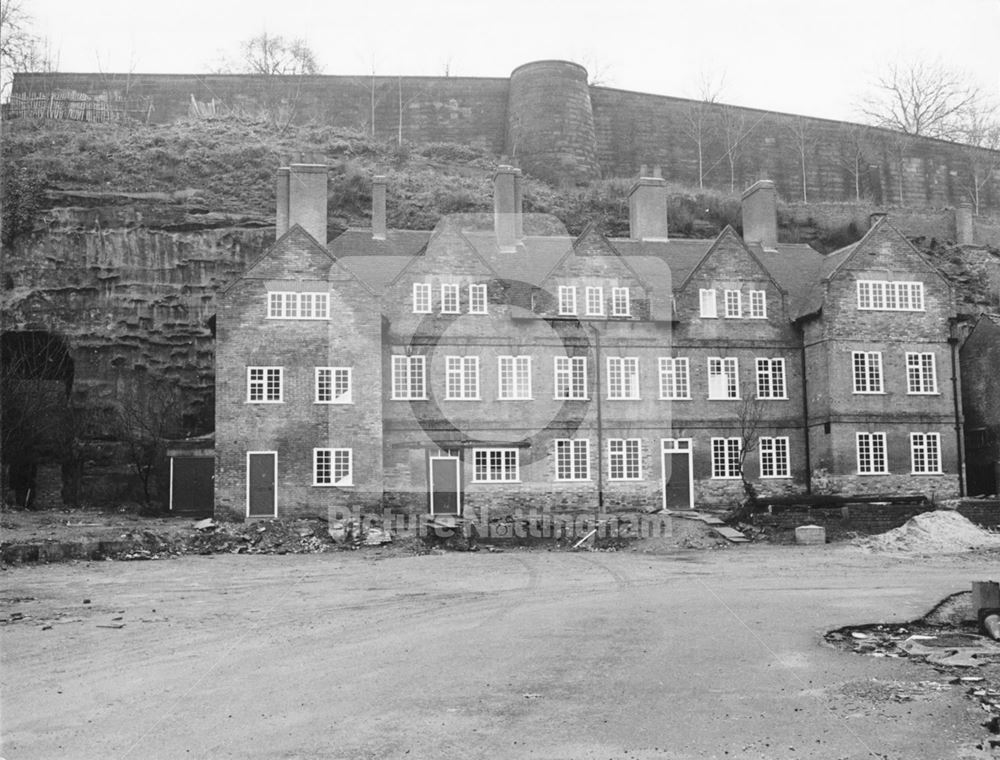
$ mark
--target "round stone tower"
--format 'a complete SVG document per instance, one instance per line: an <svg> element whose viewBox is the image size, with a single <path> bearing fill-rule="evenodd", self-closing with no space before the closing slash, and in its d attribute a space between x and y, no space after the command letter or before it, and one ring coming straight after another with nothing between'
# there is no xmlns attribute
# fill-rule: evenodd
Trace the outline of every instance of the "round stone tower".
<svg viewBox="0 0 1000 760"><path fill-rule="evenodd" d="M528 174L556 183L575 183L586 182L599 176L594 123L586 69L572 62L557 60L529 62L511 72L508 102L505 152Z"/></svg>

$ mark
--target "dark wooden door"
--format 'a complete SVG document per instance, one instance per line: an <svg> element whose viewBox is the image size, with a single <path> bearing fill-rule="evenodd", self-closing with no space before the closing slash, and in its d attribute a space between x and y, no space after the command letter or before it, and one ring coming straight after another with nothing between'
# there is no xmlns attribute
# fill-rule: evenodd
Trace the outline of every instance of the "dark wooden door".
<svg viewBox="0 0 1000 760"><path fill-rule="evenodd" d="M213 514L214 502L214 462L211 457L172 457L171 509L174 513L196 517L209 517Z"/></svg>
<svg viewBox="0 0 1000 760"><path fill-rule="evenodd" d="M276 454L272 452L252 453L248 455L248 515L251 517L276 516Z"/></svg>
<svg viewBox="0 0 1000 760"><path fill-rule="evenodd" d="M690 453L686 451L663 451L664 495L664 508L669 509L693 509L691 498L691 482Z"/></svg>
<svg viewBox="0 0 1000 760"><path fill-rule="evenodd" d="M431 513L442 515L460 515L461 509L460 473L459 461L458 457L433 457L429 458L430 477L429 475Z"/></svg>

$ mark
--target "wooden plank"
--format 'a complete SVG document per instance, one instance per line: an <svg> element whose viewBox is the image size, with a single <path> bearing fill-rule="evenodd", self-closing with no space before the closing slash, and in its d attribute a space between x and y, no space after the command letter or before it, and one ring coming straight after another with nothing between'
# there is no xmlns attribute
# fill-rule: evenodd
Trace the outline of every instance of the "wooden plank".
<svg viewBox="0 0 1000 760"><path fill-rule="evenodd" d="M749 542L748 538L738 530L728 527L711 526L712 531L729 541L733 543L738 543Z"/></svg>

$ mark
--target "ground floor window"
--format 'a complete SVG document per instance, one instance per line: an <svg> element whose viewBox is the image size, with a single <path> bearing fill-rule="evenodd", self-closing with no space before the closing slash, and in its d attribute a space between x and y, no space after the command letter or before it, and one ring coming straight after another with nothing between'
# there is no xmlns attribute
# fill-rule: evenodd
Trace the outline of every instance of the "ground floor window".
<svg viewBox="0 0 1000 760"><path fill-rule="evenodd" d="M641 439L610 439L608 443L609 465L609 480L641 480Z"/></svg>
<svg viewBox="0 0 1000 760"><path fill-rule="evenodd" d="M760 478L781 478L790 477L789 466L789 437L761 437L759 441L760 463Z"/></svg>
<svg viewBox="0 0 1000 760"><path fill-rule="evenodd" d="M589 469L589 441L585 439L557 439L555 443L556 465L556 481L589 480L590 476Z"/></svg>
<svg viewBox="0 0 1000 760"><path fill-rule="evenodd" d="M322 486L328 485L337 486L349 486L353 484L352 459L352 450L348 448L316 448L314 452L314 480L313 485Z"/></svg>
<svg viewBox="0 0 1000 760"><path fill-rule="evenodd" d="M518 449L501 449L474 449L473 456L474 461L473 482L513 482L519 480L518 456Z"/></svg>
<svg viewBox="0 0 1000 760"><path fill-rule="evenodd" d="M712 478L721 479L740 478L740 453L741 449L740 438L736 437L726 438L719 438L713 437L711 441L712 453Z"/></svg>
<svg viewBox="0 0 1000 760"><path fill-rule="evenodd" d="M858 474L883 474L888 473L886 451L886 433L857 433L857 458Z"/></svg>
<svg viewBox="0 0 1000 760"><path fill-rule="evenodd" d="M940 447L940 433L911 433L910 438L912 474L941 474Z"/></svg>

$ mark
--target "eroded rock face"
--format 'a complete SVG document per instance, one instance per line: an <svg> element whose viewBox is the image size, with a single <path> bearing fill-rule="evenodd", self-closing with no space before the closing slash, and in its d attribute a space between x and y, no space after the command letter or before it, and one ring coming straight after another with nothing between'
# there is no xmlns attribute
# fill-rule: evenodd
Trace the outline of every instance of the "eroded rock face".
<svg viewBox="0 0 1000 760"><path fill-rule="evenodd" d="M201 433L211 429L214 376L213 323L215 295L274 240L270 220L205 213L199 209L151 204L148 209L141 203L123 206L60 207L49 210L33 233L19 237L7 252L3 275L4 331L44 330L63 336L70 347L75 366L73 404L96 408L106 404L140 381L175 383L182 392L186 433Z"/></svg>

